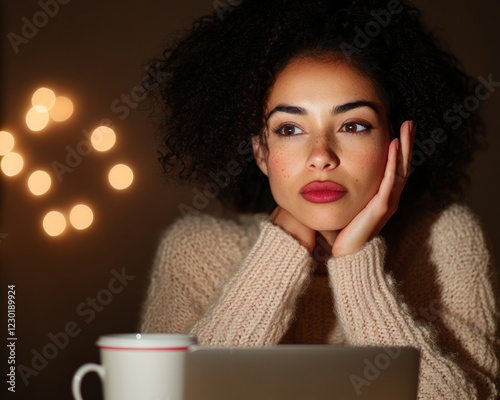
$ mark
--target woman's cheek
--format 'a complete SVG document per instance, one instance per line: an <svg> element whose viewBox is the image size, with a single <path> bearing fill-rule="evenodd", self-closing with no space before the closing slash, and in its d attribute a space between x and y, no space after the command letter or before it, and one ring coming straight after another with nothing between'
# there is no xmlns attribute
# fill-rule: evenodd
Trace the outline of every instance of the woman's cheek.
<svg viewBox="0 0 500 400"><path fill-rule="evenodd" d="M297 179L297 173L295 171L298 167L298 162L294 158L289 156L284 152L275 152L270 154L267 161L268 169L268 176L272 194L274 199L278 205L290 211L290 199L293 198L293 184Z"/></svg>
<svg viewBox="0 0 500 400"><path fill-rule="evenodd" d="M291 157L287 157L283 151L275 151L269 155L267 165L268 163L268 168L269 178L272 179L278 183L285 179L289 176L290 169L290 165L289 165Z"/></svg>
<svg viewBox="0 0 500 400"><path fill-rule="evenodd" d="M361 164L365 166L365 170L363 174L368 187L367 191L369 194L370 200L378 191L381 183L384 176L387 160L387 152L384 148L380 148L375 151L369 151L364 154L363 158L358 158L365 161Z"/></svg>

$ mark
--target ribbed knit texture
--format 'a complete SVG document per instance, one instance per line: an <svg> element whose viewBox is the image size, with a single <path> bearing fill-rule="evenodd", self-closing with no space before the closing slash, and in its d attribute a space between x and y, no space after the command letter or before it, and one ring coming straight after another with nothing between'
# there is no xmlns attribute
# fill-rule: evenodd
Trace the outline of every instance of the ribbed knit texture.
<svg viewBox="0 0 500 400"><path fill-rule="evenodd" d="M328 277L312 275L312 260L306 249L281 229L266 221L262 214L233 221L207 216L191 216L178 221L164 235L158 252L144 309L141 329L145 332L188 332L196 336L200 344L250 346L274 345L280 343L318 343L390 346L413 346L421 351L418 399L496 399L498 395L499 361L495 352L498 348L496 332L499 316L494 289L492 262L478 221L466 206L455 204L440 212L423 211L415 212L391 243L381 236L374 238L357 253L327 260Z"/></svg>

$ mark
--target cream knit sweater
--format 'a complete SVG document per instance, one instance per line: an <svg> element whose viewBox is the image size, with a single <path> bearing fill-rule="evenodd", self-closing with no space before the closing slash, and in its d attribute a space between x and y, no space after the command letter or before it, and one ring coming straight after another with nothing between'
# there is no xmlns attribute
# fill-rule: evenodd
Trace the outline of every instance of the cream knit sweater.
<svg viewBox="0 0 500 400"><path fill-rule="evenodd" d="M280 343L320 343L362 345L413 346L421 351L421 360L418 399L495 399L498 395L499 360L495 354L498 349L497 331L498 313L494 290L492 260L477 220L466 206L454 204L439 212L416 210L392 241L379 235L354 254L327 260L328 275L319 276L311 273L312 258L305 248L280 228L266 221L265 216L242 217L235 221L206 216L188 216L174 224L164 235L157 255L143 312L141 329L145 332L189 332L196 336L200 344L247 346L274 345Z"/></svg>

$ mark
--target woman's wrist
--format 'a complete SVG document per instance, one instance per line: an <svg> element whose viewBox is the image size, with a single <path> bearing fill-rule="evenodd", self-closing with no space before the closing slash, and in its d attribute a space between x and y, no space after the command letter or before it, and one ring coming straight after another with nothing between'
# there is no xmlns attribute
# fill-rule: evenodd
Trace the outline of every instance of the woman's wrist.
<svg viewBox="0 0 500 400"><path fill-rule="evenodd" d="M294 216L284 209L278 206L269 217L269 221L282 229L295 239L311 253L312 253L315 247L315 231L298 221Z"/></svg>

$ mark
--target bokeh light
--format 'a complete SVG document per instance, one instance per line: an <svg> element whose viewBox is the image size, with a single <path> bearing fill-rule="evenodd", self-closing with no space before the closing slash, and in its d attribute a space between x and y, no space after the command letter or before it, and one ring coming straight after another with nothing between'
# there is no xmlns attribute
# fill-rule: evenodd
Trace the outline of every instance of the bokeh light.
<svg viewBox="0 0 500 400"><path fill-rule="evenodd" d="M15 141L14 136L10 133L6 131L0 131L0 156L3 156L12 151L14 147Z"/></svg>
<svg viewBox="0 0 500 400"><path fill-rule="evenodd" d="M40 131L44 129L50 121L48 109L43 106L37 105L29 109L26 115L26 123L29 129L33 131Z"/></svg>
<svg viewBox="0 0 500 400"><path fill-rule="evenodd" d="M100 126L93 131L90 138L92 145L96 151L104 152L110 150L114 145L116 141L116 136L114 130L106 126Z"/></svg>
<svg viewBox="0 0 500 400"><path fill-rule="evenodd" d="M40 170L36 170L38 171L33 172L28 179L28 185L29 189L34 195L39 196L44 194L50 189L52 181L50 176L47 172Z"/></svg>
<svg viewBox="0 0 500 400"><path fill-rule="evenodd" d="M56 97L55 102L53 106L49 111L50 116L53 120L57 122L61 122L66 120L70 118L73 113L74 109L73 103L69 98L61 96Z"/></svg>
<svg viewBox="0 0 500 400"><path fill-rule="evenodd" d="M18 174L22 171L24 165L24 161L23 157L19 154L14 152L10 152L3 157L0 163L0 167L3 173L7 176L14 176Z"/></svg>
<svg viewBox="0 0 500 400"><path fill-rule="evenodd" d="M134 177L133 172L131 168L124 164L117 164L109 170L108 178L110 185L114 188L118 190L122 190L127 188L132 184Z"/></svg>
<svg viewBox="0 0 500 400"><path fill-rule="evenodd" d="M50 110L55 104L56 96L54 92L50 88L42 87L35 91L32 97L32 106L43 106L46 110Z"/></svg>
<svg viewBox="0 0 500 400"><path fill-rule="evenodd" d="M70 212L69 217L70 222L73 227L79 230L83 230L87 228L92 224L94 216L92 209L88 206L83 204L79 204L74 206Z"/></svg>
<svg viewBox="0 0 500 400"><path fill-rule="evenodd" d="M51 211L44 217L42 225L45 231L48 235L53 236L59 236L65 231L66 227L66 219L63 214L57 211Z"/></svg>

